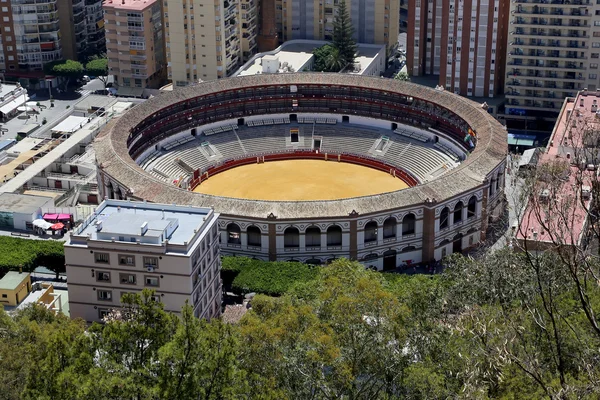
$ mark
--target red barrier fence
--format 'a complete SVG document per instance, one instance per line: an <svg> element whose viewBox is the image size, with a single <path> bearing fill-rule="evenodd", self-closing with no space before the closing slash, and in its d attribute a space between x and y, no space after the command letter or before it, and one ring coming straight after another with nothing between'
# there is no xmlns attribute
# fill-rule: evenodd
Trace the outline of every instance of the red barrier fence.
<svg viewBox="0 0 600 400"><path fill-rule="evenodd" d="M263 162L300 159L318 159L343 162L360 165L386 172L404 181L410 187L420 184L418 180L408 172L402 169L377 160L356 155L348 154L319 153L314 151L294 151L294 152L275 154L261 155L240 159L228 160L221 164L210 167L202 172L199 170L194 171L192 180L189 185L189 190L191 191L204 181L219 173L239 166Z"/></svg>

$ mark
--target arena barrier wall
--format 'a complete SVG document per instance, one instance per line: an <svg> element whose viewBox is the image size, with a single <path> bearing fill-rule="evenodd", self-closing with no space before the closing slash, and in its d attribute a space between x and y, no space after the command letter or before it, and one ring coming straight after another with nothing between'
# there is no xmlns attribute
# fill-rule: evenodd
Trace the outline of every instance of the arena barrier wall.
<svg viewBox="0 0 600 400"><path fill-rule="evenodd" d="M326 161L351 163L379 170L390 174L403 181L410 187L418 185L419 183L418 179L408 172L402 169L377 160L352 154L340 153L325 153L313 151L295 151L291 152L275 154L257 155L244 158L228 160L218 165L210 167L203 171L197 169L193 174L193 178L190 182L188 190L192 191L204 181L217 174L236 167L263 162L304 159L320 159Z"/></svg>

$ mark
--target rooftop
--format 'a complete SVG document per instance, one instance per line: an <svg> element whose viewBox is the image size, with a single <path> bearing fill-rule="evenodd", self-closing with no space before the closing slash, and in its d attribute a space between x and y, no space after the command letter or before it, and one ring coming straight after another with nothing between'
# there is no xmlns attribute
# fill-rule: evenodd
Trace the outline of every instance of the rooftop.
<svg viewBox="0 0 600 400"><path fill-rule="evenodd" d="M0 289L5 290L13 290L17 288L23 281L29 277L29 273L20 273L16 271L9 271L0 281Z"/></svg>
<svg viewBox="0 0 600 400"><path fill-rule="evenodd" d="M313 58L313 51L330 42L317 40L292 40L284 43L276 49L268 52L258 53L242 66L233 76L239 76L254 75L263 73L263 62L278 59L280 67L278 71L272 72L301 72ZM361 64L361 70L355 73L359 74L364 71L381 51L385 59L385 45L361 44L357 44L358 54L354 62ZM285 64L290 70L282 68Z"/></svg>
<svg viewBox="0 0 600 400"><path fill-rule="evenodd" d="M85 222L76 228L73 236L82 236L87 237L91 240L121 240L129 242L138 240L142 243L153 244L162 244L161 238L167 240L169 244L184 245L191 243L197 232L201 231L206 221L214 215L212 209L183 206L112 200L105 200Z"/></svg>
<svg viewBox="0 0 600 400"><path fill-rule="evenodd" d="M52 200L47 197L28 195L9 193L0 193L0 211L9 212L31 214L35 213L42 207Z"/></svg>
<svg viewBox="0 0 600 400"><path fill-rule="evenodd" d="M117 9L130 10L141 11L147 8L152 6L157 0L107 0L103 2L103 8L112 8Z"/></svg>
<svg viewBox="0 0 600 400"><path fill-rule="evenodd" d="M600 117L597 111L600 104L600 92L581 91L575 98L566 98L547 146L540 156L537 168L552 176L545 180L542 173L521 220L517 238L543 242L558 242L576 245L580 243L586 226L591 197L589 191L597 172L585 168L590 164L598 166L598 140L597 133L600 126Z"/></svg>

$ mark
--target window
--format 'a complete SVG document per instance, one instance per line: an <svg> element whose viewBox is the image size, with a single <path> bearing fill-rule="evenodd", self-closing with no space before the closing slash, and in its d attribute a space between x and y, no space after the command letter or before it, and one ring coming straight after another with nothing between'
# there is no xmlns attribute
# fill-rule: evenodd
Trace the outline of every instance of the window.
<svg viewBox="0 0 600 400"><path fill-rule="evenodd" d="M119 257L119 265L134 266L135 266L135 256L129 255L123 255L121 254L117 257Z"/></svg>
<svg viewBox="0 0 600 400"><path fill-rule="evenodd" d="M2 298L7 298L8 297L7 294L3 293L2 296Z"/></svg>
<svg viewBox="0 0 600 400"><path fill-rule="evenodd" d="M284 247L287 248L299 248L299 231L297 228L293 227L288 227L284 232Z"/></svg>
<svg viewBox="0 0 600 400"><path fill-rule="evenodd" d="M589 79L597 79L598 75L596 74L589 74Z"/></svg>
<svg viewBox="0 0 600 400"><path fill-rule="evenodd" d="M145 286L156 287L160 286L159 285L159 277L153 276L145 276Z"/></svg>
<svg viewBox="0 0 600 400"><path fill-rule="evenodd" d="M374 221L370 221L365 225L364 232L364 243L369 243L378 241L377 240L377 223Z"/></svg>
<svg viewBox="0 0 600 400"><path fill-rule="evenodd" d="M98 309L98 315L101 320L105 318L110 314L110 310L106 309Z"/></svg>
<svg viewBox="0 0 600 400"><path fill-rule="evenodd" d="M444 229L448 227L449 211L449 210L446 206L441 212L439 222L440 220L440 229Z"/></svg>
<svg viewBox="0 0 600 400"><path fill-rule="evenodd" d="M125 274L121 273L119 276L120 283L122 284L135 285L136 283L136 275L134 274Z"/></svg>
<svg viewBox="0 0 600 400"><path fill-rule="evenodd" d="M414 214L410 213L403 218L402 223L402 235L411 235L415 233L415 224L416 218Z"/></svg>
<svg viewBox="0 0 600 400"><path fill-rule="evenodd" d="M261 232L259 228L255 226L251 226L247 228L247 241L248 246L250 246L261 247L262 243L262 237Z"/></svg>
<svg viewBox="0 0 600 400"><path fill-rule="evenodd" d="M96 253L94 254L95 258L95 262L97 263L101 263L108 264L109 262L109 254L107 253Z"/></svg>
<svg viewBox="0 0 600 400"><path fill-rule="evenodd" d="M462 221L463 203L459 201L455 206L453 214L454 225L455 224Z"/></svg>
<svg viewBox="0 0 600 400"><path fill-rule="evenodd" d="M327 230L327 246L341 246L342 244L342 230L340 226L336 225L331 225Z"/></svg>
<svg viewBox="0 0 600 400"><path fill-rule="evenodd" d="M598 67L598 63L590 63L590 68L597 69Z"/></svg>
<svg viewBox="0 0 600 400"><path fill-rule="evenodd" d="M384 221L383 228L383 238L386 239L391 238L395 238L396 236L397 220L393 217L389 217Z"/></svg>
<svg viewBox="0 0 600 400"><path fill-rule="evenodd" d="M241 244L241 231L240 227L236 224L235 223L231 223L227 225L227 243L229 244L233 244L237 245Z"/></svg>
<svg viewBox="0 0 600 400"><path fill-rule="evenodd" d="M97 290L97 297L99 301L112 301L112 291L102 290Z"/></svg>
<svg viewBox="0 0 600 400"><path fill-rule="evenodd" d="M321 229L315 226L311 226L306 229L305 236L306 247L320 247L321 243Z"/></svg>
<svg viewBox="0 0 600 400"><path fill-rule="evenodd" d="M476 216L476 212L477 198L474 196L472 196L469 200L467 208L467 220Z"/></svg>
<svg viewBox="0 0 600 400"><path fill-rule="evenodd" d="M158 258L156 257L145 257L143 258L144 264L144 268L151 268L155 269L158 268Z"/></svg>
<svg viewBox="0 0 600 400"><path fill-rule="evenodd" d="M110 274L109 272L105 272L99 271L96 275L96 280L100 282L100 281L105 282L110 282Z"/></svg>

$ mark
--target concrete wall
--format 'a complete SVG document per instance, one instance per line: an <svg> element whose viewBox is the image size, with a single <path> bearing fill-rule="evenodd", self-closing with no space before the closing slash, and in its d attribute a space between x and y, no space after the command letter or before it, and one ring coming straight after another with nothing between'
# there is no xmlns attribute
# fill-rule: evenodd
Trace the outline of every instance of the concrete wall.
<svg viewBox="0 0 600 400"><path fill-rule="evenodd" d="M25 297L31 292L31 282L29 273L24 273L22 282L14 289L0 289L0 303L6 305L11 306L15 306L22 302Z"/></svg>

